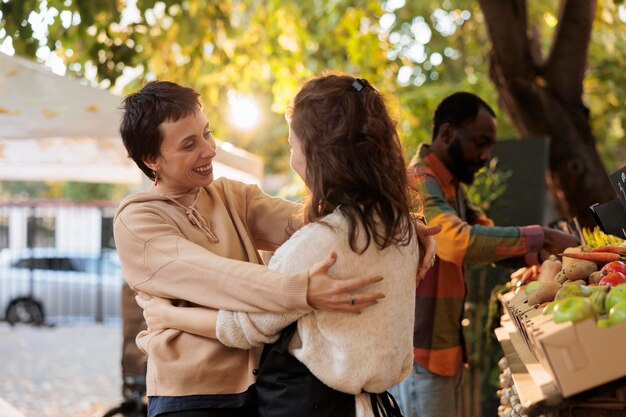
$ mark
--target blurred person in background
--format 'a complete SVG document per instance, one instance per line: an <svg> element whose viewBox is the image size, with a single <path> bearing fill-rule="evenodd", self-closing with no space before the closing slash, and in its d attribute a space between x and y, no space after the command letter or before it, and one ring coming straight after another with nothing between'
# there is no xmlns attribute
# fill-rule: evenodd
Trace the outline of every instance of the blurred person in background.
<svg viewBox="0 0 626 417"><path fill-rule="evenodd" d="M409 176L412 187L424 200L424 213L429 226L440 226L443 231L433 236L437 243L437 255L435 263L417 289L414 336L414 367L408 378L390 391L397 399L406 417L442 417L461 416L463 367L467 360L461 324L467 288L465 266L470 263L517 262L521 265L532 265L540 262L552 253L561 253L565 248L578 245L578 240L569 234L537 225L514 227L498 227L478 208L469 202L462 186L472 184L475 175L491 159L491 149L496 142L497 123L494 110L478 96L465 92L458 92L444 99L436 109L433 122L432 144L420 146L409 170Z"/></svg>

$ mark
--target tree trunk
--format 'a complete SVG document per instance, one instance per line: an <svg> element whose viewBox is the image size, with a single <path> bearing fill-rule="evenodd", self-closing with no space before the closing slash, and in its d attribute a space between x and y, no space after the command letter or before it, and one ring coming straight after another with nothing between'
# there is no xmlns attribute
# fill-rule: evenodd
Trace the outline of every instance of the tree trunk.
<svg viewBox="0 0 626 417"><path fill-rule="evenodd" d="M562 0L558 25L549 57L543 62L537 45L538 41L527 28L526 15L526 2L522 0L480 0L492 43L490 75L498 91L500 104L522 138L550 137L550 149L549 172L546 180L558 211L566 218L576 217L582 226L593 227L595 223L589 209L592 204L606 202L616 196L597 152L589 118L589 112L582 101L582 86L586 63L587 52L595 10L595 0Z"/></svg>

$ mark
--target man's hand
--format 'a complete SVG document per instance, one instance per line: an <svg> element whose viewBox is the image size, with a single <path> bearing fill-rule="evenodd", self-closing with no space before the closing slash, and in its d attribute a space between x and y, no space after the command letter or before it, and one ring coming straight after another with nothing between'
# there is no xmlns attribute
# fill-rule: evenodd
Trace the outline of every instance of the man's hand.
<svg viewBox="0 0 626 417"><path fill-rule="evenodd" d="M356 291L369 285L383 280L383 277L377 276L344 280L335 280L328 275L329 269L336 263L337 257L337 253L333 252L324 260L313 266L309 271L309 276L307 292L307 301L310 306L317 310L333 312L333 311L342 312L360 313L365 308L377 303L379 299L384 298L385 294L378 292L360 292L356 293Z"/></svg>
<svg viewBox="0 0 626 417"><path fill-rule="evenodd" d="M577 238L569 234L555 229L543 227L544 236L544 240L543 249L544 249L551 254L558 254L563 252L566 248L571 247L579 246L580 242Z"/></svg>
<svg viewBox="0 0 626 417"><path fill-rule="evenodd" d="M433 226L428 226L420 222L416 222L416 229L420 245L420 258L419 269L417 277L418 284L423 279L430 268L434 265L437 247L436 243L433 237L435 235L441 231L442 227L441 225Z"/></svg>

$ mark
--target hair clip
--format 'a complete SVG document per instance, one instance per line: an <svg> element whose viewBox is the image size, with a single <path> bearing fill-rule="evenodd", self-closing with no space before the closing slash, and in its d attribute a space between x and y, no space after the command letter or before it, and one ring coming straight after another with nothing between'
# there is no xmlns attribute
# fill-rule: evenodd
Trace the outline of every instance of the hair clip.
<svg viewBox="0 0 626 417"><path fill-rule="evenodd" d="M352 84L352 86L357 92L361 92L366 86L369 86L369 82L366 80L361 78L357 78Z"/></svg>

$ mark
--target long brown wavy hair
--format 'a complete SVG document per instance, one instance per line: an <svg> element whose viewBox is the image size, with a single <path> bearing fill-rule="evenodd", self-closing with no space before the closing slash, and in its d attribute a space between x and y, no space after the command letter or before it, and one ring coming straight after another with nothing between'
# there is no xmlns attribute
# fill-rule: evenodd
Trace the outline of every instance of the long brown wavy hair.
<svg viewBox="0 0 626 417"><path fill-rule="evenodd" d="M363 253L373 241L379 249L398 244L406 246L412 238L414 231L405 162L395 123L392 119L382 96L372 85L365 80L346 75L329 74L313 79L305 83L290 106L287 115L291 128L301 142L306 162L306 182L309 192L303 211L304 223L314 222L338 209L348 219L350 248L357 253ZM363 225L366 232L366 243L364 247L357 247L359 223Z"/></svg>

